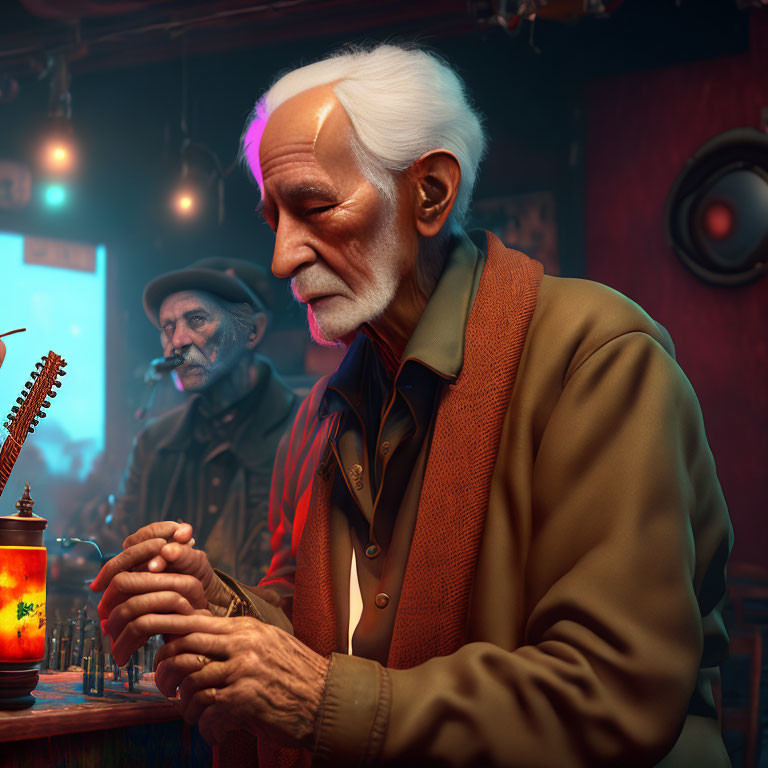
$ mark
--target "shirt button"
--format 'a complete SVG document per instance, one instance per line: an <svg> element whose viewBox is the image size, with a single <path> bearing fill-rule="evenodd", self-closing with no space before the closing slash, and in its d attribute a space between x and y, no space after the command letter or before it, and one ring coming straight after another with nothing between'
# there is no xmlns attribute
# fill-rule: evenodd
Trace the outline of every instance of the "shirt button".
<svg viewBox="0 0 768 768"><path fill-rule="evenodd" d="M351 479L356 490L358 491L362 490L363 486L362 477L363 469L361 465L357 464L353 464L347 471Z"/></svg>
<svg viewBox="0 0 768 768"><path fill-rule="evenodd" d="M221 483L221 479L218 477L213 477L211 480L212 485L218 487Z"/></svg>
<svg viewBox="0 0 768 768"><path fill-rule="evenodd" d="M381 448L381 452L383 456L387 456L390 450L391 445L389 441L386 441L382 443Z"/></svg>
<svg viewBox="0 0 768 768"><path fill-rule="evenodd" d="M390 599L388 595L382 592L377 594L374 599L375 605L381 609L385 608L388 604Z"/></svg>
<svg viewBox="0 0 768 768"><path fill-rule="evenodd" d="M218 506L213 504L212 504L208 506L208 512L212 514L214 514L219 511L218 510Z"/></svg>
<svg viewBox="0 0 768 768"><path fill-rule="evenodd" d="M365 554L368 558L372 559L376 557L380 552L380 547L377 545L372 543L367 546L365 550Z"/></svg>

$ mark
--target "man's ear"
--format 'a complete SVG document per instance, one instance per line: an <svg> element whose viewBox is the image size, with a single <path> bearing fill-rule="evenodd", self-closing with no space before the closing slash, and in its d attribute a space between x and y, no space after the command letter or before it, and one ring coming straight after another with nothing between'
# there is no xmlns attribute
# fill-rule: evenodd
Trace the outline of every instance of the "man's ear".
<svg viewBox="0 0 768 768"><path fill-rule="evenodd" d="M438 234L452 210L461 180L461 171L459 163L454 154L446 150L440 149L425 154L408 169L408 175L414 191L415 221L419 234L425 237L432 237Z"/></svg>
<svg viewBox="0 0 768 768"><path fill-rule="evenodd" d="M265 313L260 312L255 314L253 321L253 329L246 344L247 348L252 350L256 348L262 340L267 328L267 317Z"/></svg>

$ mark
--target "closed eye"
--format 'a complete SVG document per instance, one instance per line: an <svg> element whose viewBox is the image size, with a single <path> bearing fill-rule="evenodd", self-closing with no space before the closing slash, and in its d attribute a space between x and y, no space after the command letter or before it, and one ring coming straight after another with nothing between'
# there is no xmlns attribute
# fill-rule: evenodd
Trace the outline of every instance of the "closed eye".
<svg viewBox="0 0 768 768"><path fill-rule="evenodd" d="M306 211L306 215L316 215L321 214L330 210L338 206L334 203L328 205L315 207L311 208Z"/></svg>

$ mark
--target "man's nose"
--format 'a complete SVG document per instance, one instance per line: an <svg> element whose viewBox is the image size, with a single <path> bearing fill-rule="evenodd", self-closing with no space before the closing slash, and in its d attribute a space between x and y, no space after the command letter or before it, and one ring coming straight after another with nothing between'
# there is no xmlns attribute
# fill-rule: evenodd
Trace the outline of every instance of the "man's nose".
<svg viewBox="0 0 768 768"><path fill-rule="evenodd" d="M281 221L275 234L276 238L271 268L274 275L279 278L290 278L302 265L314 263L317 259L317 253L304 235L302 228L294 224L286 217L282 217Z"/></svg>
<svg viewBox="0 0 768 768"><path fill-rule="evenodd" d="M178 324L175 329L171 341L172 349L178 351L183 351L192 345L192 341L189 329L185 324Z"/></svg>

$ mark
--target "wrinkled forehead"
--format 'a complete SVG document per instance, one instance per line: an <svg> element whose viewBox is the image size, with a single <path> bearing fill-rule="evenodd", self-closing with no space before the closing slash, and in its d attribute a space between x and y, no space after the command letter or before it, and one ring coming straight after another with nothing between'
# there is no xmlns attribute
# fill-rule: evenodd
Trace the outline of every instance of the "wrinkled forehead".
<svg viewBox="0 0 768 768"><path fill-rule="evenodd" d="M298 94L280 105L268 119L259 143L258 153L249 155L249 162L255 159L258 166L258 176L252 164L253 173L262 179L262 191L287 171L294 171L299 167L306 171L314 171L335 180L360 174L352 147L353 128L346 112L334 94L331 86L320 86Z"/></svg>
<svg viewBox="0 0 768 768"><path fill-rule="evenodd" d="M205 291L193 290L185 290L172 293L165 297L160 305L158 314L161 322L166 319L177 319L189 311L202 309L212 313L220 313L222 305L216 296Z"/></svg>

